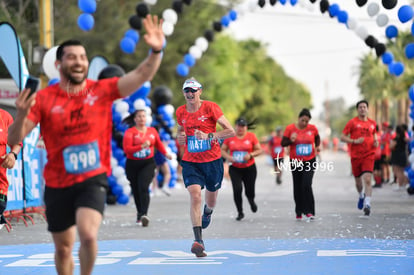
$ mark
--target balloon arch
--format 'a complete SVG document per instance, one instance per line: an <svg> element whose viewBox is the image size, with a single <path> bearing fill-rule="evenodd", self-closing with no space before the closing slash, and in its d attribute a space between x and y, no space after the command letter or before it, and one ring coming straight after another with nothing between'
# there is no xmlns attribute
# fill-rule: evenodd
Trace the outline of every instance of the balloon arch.
<svg viewBox="0 0 414 275"><path fill-rule="evenodd" d="M147 96L151 89L151 83L148 82L127 98L115 102L113 106L113 122L112 155L111 160L112 174L108 179L111 191L118 203L123 204L128 203L131 190L124 169L126 159L122 149L122 137L127 127L121 120L137 109L146 108L148 125L160 128L160 137L168 146L170 153L176 156L178 150L171 134L171 128L176 124L173 118L174 108L170 103L173 93L165 86L156 87L153 93L154 105ZM220 32L246 13L253 12L267 4L273 6L277 4L296 6L310 10L317 6L322 14L327 13L340 24L345 24L347 28L363 40L368 47L375 50L377 57L381 59L391 75L398 77L404 73L405 65L400 61L394 60L393 54L387 50L385 44L378 41L374 36L370 35L366 27L351 16L336 3L331 3L327 0L251 0L230 9L228 13L214 21L211 29L206 30L202 36L198 37L183 58L182 62L176 66L176 74L181 77L187 77L191 69L207 50L209 45L214 39L214 32ZM133 54L140 39L141 21L149 12L149 5L155 5L158 0L145 0L136 6L136 14L131 15L128 21L131 28L126 31L119 44L122 51L127 54ZM388 24L390 20L386 14L381 12L381 7L377 2L365 0L355 0L356 4L361 8L366 7L368 15L375 20L378 27L385 27L385 34L388 39L398 39L398 28L392 24ZM174 0L171 8L163 11L162 16L164 20L162 28L166 37L172 35L179 16L183 10L183 5L191 6L192 0ZM84 31L90 31L95 24L93 16L97 8L96 0L78 0L78 6L82 13L78 17L78 27ZM54 59L56 48L54 47L47 52L43 61L43 68L50 81L49 85L58 82L58 74L54 66ZM398 18L401 23L406 23L412 20L414 15L413 7L407 5L403 5L398 8ZM168 161L172 175L168 187L174 187L178 177L176 171L178 164L175 156L172 161ZM410 153L409 159L411 166L406 170L410 183L410 187L414 190L414 153ZM100 67L90 68L96 71L106 68L109 77L113 74L120 71L104 62L96 62ZM397 8L397 0L382 0L382 8L390 10ZM405 54L408 59L414 58L414 43L409 43L405 48ZM409 99L414 102L414 85L408 91ZM410 107L411 112L410 117L414 120L414 103ZM414 23L411 28L411 32L414 36ZM414 141L409 145L414 149ZM158 180L162 181L162 174ZM167 40L164 45L166 48Z"/></svg>

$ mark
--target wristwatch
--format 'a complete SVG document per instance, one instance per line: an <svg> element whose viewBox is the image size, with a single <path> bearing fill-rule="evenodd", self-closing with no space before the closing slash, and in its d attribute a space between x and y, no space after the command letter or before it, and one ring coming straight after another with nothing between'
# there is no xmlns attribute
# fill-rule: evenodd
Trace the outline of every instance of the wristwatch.
<svg viewBox="0 0 414 275"><path fill-rule="evenodd" d="M214 134L212 133L208 133L208 137L209 139L213 139L214 138Z"/></svg>

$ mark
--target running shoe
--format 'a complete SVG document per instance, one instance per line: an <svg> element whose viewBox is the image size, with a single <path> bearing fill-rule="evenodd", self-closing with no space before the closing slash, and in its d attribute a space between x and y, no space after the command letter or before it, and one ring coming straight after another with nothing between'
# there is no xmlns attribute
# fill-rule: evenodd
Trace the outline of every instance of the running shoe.
<svg viewBox="0 0 414 275"><path fill-rule="evenodd" d="M362 210L363 208L364 201L365 197L365 194L364 197L360 198L362 197L359 198L357 205L358 209Z"/></svg>
<svg viewBox="0 0 414 275"><path fill-rule="evenodd" d="M236 219L238 221L242 220L244 218L244 214L242 213L238 213L238 215Z"/></svg>
<svg viewBox="0 0 414 275"><path fill-rule="evenodd" d="M208 227L211 221L211 218L212 212L207 214L206 211L207 206L205 205L204 204L204 209L202 217L202 229L204 229Z"/></svg>
<svg viewBox="0 0 414 275"><path fill-rule="evenodd" d="M252 201L248 201L250 202L251 210L253 213L257 212L258 208L255 202L253 201L255 200L250 200Z"/></svg>
<svg viewBox="0 0 414 275"><path fill-rule="evenodd" d="M307 219L312 221L313 220L315 219L314 215L310 214L312 213L307 213L309 214L306 214Z"/></svg>
<svg viewBox="0 0 414 275"><path fill-rule="evenodd" d="M282 182L281 178L276 177L278 178L276 178L276 182L279 186Z"/></svg>
<svg viewBox="0 0 414 275"><path fill-rule="evenodd" d="M301 221L302 219L302 215L297 215L296 218L297 221Z"/></svg>
<svg viewBox="0 0 414 275"><path fill-rule="evenodd" d="M371 211L370 206L371 205L366 205L363 211L364 211L364 215L367 216L369 216Z"/></svg>
<svg viewBox="0 0 414 275"><path fill-rule="evenodd" d="M202 240L198 240L200 241L194 241L194 242L191 248L191 252L195 254L197 258L198 257L206 257L207 255L204 250L204 244Z"/></svg>
<svg viewBox="0 0 414 275"><path fill-rule="evenodd" d="M149 220L148 216L144 215L141 217L142 226L145 227L147 227L149 223L150 219Z"/></svg>

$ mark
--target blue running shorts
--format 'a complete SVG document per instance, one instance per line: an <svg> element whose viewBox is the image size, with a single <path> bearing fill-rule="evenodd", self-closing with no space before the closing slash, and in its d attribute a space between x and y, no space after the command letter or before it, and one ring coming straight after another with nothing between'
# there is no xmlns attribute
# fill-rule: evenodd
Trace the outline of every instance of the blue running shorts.
<svg viewBox="0 0 414 275"><path fill-rule="evenodd" d="M223 175L224 171L222 158L209 162L201 163L181 161L182 170L182 174L184 182L186 188L191 185L196 184L200 185L203 190L204 186L209 192L214 192L221 188L221 183L223 179Z"/></svg>

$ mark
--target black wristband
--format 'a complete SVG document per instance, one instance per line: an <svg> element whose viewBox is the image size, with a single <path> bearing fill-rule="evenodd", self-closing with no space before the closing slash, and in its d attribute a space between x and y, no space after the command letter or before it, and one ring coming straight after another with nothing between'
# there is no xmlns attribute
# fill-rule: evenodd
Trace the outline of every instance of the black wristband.
<svg viewBox="0 0 414 275"><path fill-rule="evenodd" d="M9 152L12 153L14 155L15 159L16 161L17 159L17 154L14 152Z"/></svg>
<svg viewBox="0 0 414 275"><path fill-rule="evenodd" d="M158 50L151 49L152 53L154 54L158 54L162 52L163 50L162 49L157 51Z"/></svg>

